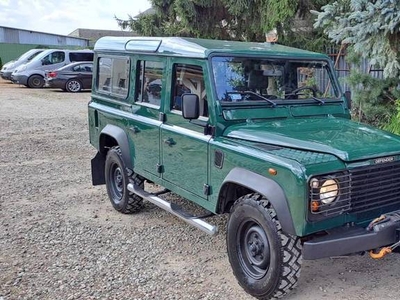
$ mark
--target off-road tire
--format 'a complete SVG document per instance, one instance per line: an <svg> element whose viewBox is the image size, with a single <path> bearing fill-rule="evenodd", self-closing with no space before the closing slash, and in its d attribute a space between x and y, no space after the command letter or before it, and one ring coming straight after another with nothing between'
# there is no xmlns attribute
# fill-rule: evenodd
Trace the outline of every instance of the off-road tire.
<svg viewBox="0 0 400 300"><path fill-rule="evenodd" d="M266 198L261 195L256 193L251 193L237 199L231 209L228 222L227 235L227 247L229 259L233 272L239 283L246 292L259 299L264 299L280 298L289 292L296 286L301 271L302 253L302 247L299 238L283 232L275 211Z"/></svg>
<svg viewBox="0 0 400 300"><path fill-rule="evenodd" d="M38 75L33 75L28 78L27 86L30 88L43 88L45 84L44 79L42 76Z"/></svg>
<svg viewBox="0 0 400 300"><path fill-rule="evenodd" d="M127 183L132 183L143 188L144 184L144 178L134 173L129 176L128 171L123 161L121 151L119 147L112 147L107 154L105 164L105 175L107 192L110 200L114 208L121 213L128 214L140 211L143 205L143 199L137 195L130 192L127 188Z"/></svg>

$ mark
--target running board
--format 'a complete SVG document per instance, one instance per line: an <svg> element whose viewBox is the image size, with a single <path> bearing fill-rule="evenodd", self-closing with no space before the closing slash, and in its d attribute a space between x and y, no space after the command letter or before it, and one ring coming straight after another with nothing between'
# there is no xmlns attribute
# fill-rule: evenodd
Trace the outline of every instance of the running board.
<svg viewBox="0 0 400 300"><path fill-rule="evenodd" d="M136 185L129 183L127 186L128 190L133 193L136 194L144 199L169 212L180 218L184 221L211 235L216 235L218 232L218 227L206 222L203 220L191 215L186 212L179 206L175 204L166 201L162 199L151 193L149 193L144 190Z"/></svg>

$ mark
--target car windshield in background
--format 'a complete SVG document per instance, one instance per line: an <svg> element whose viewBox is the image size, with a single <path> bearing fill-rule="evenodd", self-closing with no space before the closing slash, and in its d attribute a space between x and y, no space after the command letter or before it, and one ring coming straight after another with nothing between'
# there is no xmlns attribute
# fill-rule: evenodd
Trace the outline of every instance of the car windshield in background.
<svg viewBox="0 0 400 300"><path fill-rule="evenodd" d="M322 104L326 101L337 101L339 96L339 89L336 84L332 79L331 70L327 61L319 60L311 60L265 59L238 57L212 57L212 65L217 99L223 104L228 104L234 102L252 103L263 102L273 105L285 103L302 102L313 102Z"/></svg>

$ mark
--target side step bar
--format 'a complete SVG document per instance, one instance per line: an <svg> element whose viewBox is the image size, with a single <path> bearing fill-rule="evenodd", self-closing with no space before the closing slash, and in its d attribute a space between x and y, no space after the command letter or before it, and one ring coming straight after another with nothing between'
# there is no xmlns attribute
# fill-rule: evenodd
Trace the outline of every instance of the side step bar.
<svg viewBox="0 0 400 300"><path fill-rule="evenodd" d="M218 232L218 227L206 222L205 221L193 216L182 210L182 208L177 205L168 202L160 198L153 194L149 193L145 191L141 188L131 183L126 186L130 192L134 193L161 208L171 213L180 218L186 222L211 235L216 235Z"/></svg>

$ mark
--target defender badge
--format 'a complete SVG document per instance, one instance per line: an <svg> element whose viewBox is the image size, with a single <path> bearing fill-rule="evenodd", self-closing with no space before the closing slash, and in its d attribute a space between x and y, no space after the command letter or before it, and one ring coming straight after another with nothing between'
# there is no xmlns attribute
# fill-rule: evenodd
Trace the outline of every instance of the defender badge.
<svg viewBox="0 0 400 300"><path fill-rule="evenodd" d="M375 164L387 163L392 162L396 159L395 158L394 156L389 156L391 157L378 158L374 160Z"/></svg>

